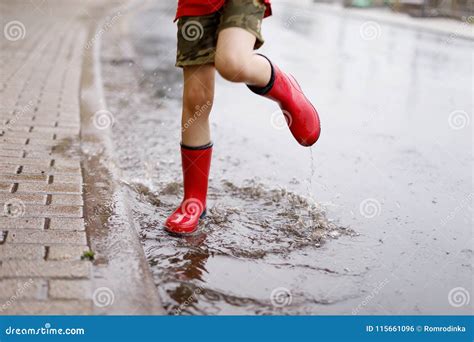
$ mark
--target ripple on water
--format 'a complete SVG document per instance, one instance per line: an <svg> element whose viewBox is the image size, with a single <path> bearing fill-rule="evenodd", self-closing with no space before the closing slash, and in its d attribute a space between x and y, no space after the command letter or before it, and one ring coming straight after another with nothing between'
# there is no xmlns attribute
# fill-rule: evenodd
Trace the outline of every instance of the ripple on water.
<svg viewBox="0 0 474 342"><path fill-rule="evenodd" d="M249 181L242 186L238 186L229 181L223 181L220 187L210 187L208 215L201 223L199 231L207 236L200 246L208 249L214 253L238 257L255 258L261 258L268 253L287 254L294 250L309 246L320 248L327 240L335 239L343 235L356 235L352 229L341 226L327 218L325 211L318 203L311 199L289 191L285 189L269 189L262 185L253 181ZM175 182L163 185L159 197L143 184L132 184L131 186L141 199L148 202L156 207L156 215L163 221L178 202L181 191L181 186ZM152 224L149 229L144 229L144 234L155 232L156 226Z"/></svg>
<svg viewBox="0 0 474 342"><path fill-rule="evenodd" d="M127 184L132 196L135 215L140 226L140 232L146 256L149 262L163 302L170 314L208 314L221 313L262 314L277 313L269 300L268 294L255 293L251 290L245 291L235 284L235 271L228 274L229 279L218 285L214 278L222 272L214 270L210 272L209 268L243 267L242 273L247 272L261 274L281 271L280 267L268 265L264 258L271 256L285 259L291 252L305 248L318 248L328 241L346 235L356 235L352 229L338 225L327 218L324 209L313 200L284 189L270 189L255 181L250 180L239 186L229 181L223 181L217 186L210 186L208 216L201 222L199 231L191 236L183 238L170 237L162 228L162 223L179 202L182 192L182 186L175 182L161 184L153 190L143 184L135 183ZM325 304L325 299L315 299L302 292L297 302L292 306L285 307L281 313L304 313L306 303ZM287 279L294 279L300 271L295 267L282 266L295 276L287 275ZM312 271L333 275L331 270L316 270Z"/></svg>

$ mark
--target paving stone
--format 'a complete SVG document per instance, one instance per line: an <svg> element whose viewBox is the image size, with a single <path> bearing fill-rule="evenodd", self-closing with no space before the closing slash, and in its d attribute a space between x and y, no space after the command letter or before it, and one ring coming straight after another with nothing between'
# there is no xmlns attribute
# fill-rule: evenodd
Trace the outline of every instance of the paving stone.
<svg viewBox="0 0 474 342"><path fill-rule="evenodd" d="M75 135L79 133L79 128L71 128L51 127L41 127L35 126L32 131L33 132L52 133L59 134L63 134L67 135L72 134L70 135Z"/></svg>
<svg viewBox="0 0 474 342"><path fill-rule="evenodd" d="M56 140L72 139L76 140L79 139L79 132L78 132L74 134L66 134L59 132L60 133L55 133L55 136Z"/></svg>
<svg viewBox="0 0 474 342"><path fill-rule="evenodd" d="M64 244L87 245L86 234L82 231L55 230L51 230L17 229L8 229L7 243L35 243L52 245L55 244Z"/></svg>
<svg viewBox="0 0 474 342"><path fill-rule="evenodd" d="M91 276L91 262L86 260L82 261L42 261L20 260L7 260L2 262L2 267L0 267L0 279L7 278L15 278L19 277L32 278L88 278Z"/></svg>
<svg viewBox="0 0 474 342"><path fill-rule="evenodd" d="M31 151L25 152L24 158L35 158L42 159L42 158L50 160L53 159L55 160L66 157L71 160L75 161L80 162L80 158L81 157L72 155L76 152L77 148L73 145L72 145L62 149L64 150L59 150L60 152L54 151L56 152L38 151ZM59 147L57 146L53 146L52 149L56 149Z"/></svg>
<svg viewBox="0 0 474 342"><path fill-rule="evenodd" d="M27 141L27 139L26 138L12 137L8 136L10 137L1 137L0 142L3 143L25 145Z"/></svg>
<svg viewBox="0 0 474 342"><path fill-rule="evenodd" d="M75 160L67 159L63 159L55 158L55 160L54 165L58 167L69 168L80 168L80 162Z"/></svg>
<svg viewBox="0 0 474 342"><path fill-rule="evenodd" d="M20 183L17 192L42 192L52 194L56 193L61 194L75 193L80 194L82 193L82 184L68 183L38 184L40 183Z"/></svg>
<svg viewBox="0 0 474 342"><path fill-rule="evenodd" d="M44 258L45 254L45 246L38 244L33 245L31 244L17 244L13 245L7 244L3 244L5 245L0 245L0 260L18 259L33 260L40 260Z"/></svg>
<svg viewBox="0 0 474 342"><path fill-rule="evenodd" d="M40 158L38 159L44 158L49 160L54 159L54 158L51 151L31 151L27 151L24 155L25 158ZM53 147L51 147L51 150L52 150Z"/></svg>
<svg viewBox="0 0 474 342"><path fill-rule="evenodd" d="M73 128L80 128L80 123L79 121L75 122L69 119L64 119L58 122L58 127Z"/></svg>
<svg viewBox="0 0 474 342"><path fill-rule="evenodd" d="M82 206L76 206L54 205L26 205L23 203L17 204L15 201L10 204L13 208L13 214L18 216L25 217L50 217L79 217L83 217ZM9 216L9 212L6 212L6 207L3 214L0 211L0 216Z"/></svg>
<svg viewBox="0 0 474 342"><path fill-rule="evenodd" d="M28 139L28 145L34 145L46 147L52 147L58 144L56 140L48 139L44 139L33 137L32 137Z"/></svg>
<svg viewBox="0 0 474 342"><path fill-rule="evenodd" d="M48 167L41 167L30 165L24 165L23 168L23 172L26 173L41 173L50 174L57 175L55 174L76 175L81 176L81 171L80 167L58 167L56 166L52 167L46 166Z"/></svg>
<svg viewBox="0 0 474 342"><path fill-rule="evenodd" d="M12 186L13 188L13 183L7 182L0 182L0 191L9 192L11 192Z"/></svg>
<svg viewBox="0 0 474 342"><path fill-rule="evenodd" d="M29 132L31 127L29 126L22 126L14 124L11 125L10 124L7 130L5 130L5 135L14 133L16 137L17 133L19 137L23 135L23 133L27 133Z"/></svg>
<svg viewBox="0 0 474 342"><path fill-rule="evenodd" d="M56 174L58 175L54 175L54 182L61 183L82 183L82 175L80 174Z"/></svg>
<svg viewBox="0 0 474 342"><path fill-rule="evenodd" d="M90 281L78 280L50 280L49 283L49 297L55 299L91 299L91 285Z"/></svg>
<svg viewBox="0 0 474 342"><path fill-rule="evenodd" d="M18 149L26 151L31 151L48 152L52 152L52 147L47 145L40 145L26 144L28 145L22 144L11 144L3 143L5 144L0 144L0 148L15 150L19 150Z"/></svg>
<svg viewBox="0 0 474 342"><path fill-rule="evenodd" d="M49 177L45 174L0 174L0 181L22 182L43 182L43 183L47 182L48 178Z"/></svg>
<svg viewBox="0 0 474 342"><path fill-rule="evenodd" d="M46 201L47 195L43 194L37 194L15 193L1 193L0 191L0 204L3 205L7 202L12 201L19 201L25 204L46 204ZM64 203L67 204L78 204L76 203Z"/></svg>
<svg viewBox="0 0 474 342"><path fill-rule="evenodd" d="M51 230L64 230L83 231L85 230L84 221L81 217L81 219L77 218L51 218L49 226L50 231Z"/></svg>
<svg viewBox="0 0 474 342"><path fill-rule="evenodd" d="M32 165L42 167L46 167L50 166L51 161L42 159L26 158L5 157L1 157L2 163L10 164L23 165Z"/></svg>
<svg viewBox="0 0 474 342"><path fill-rule="evenodd" d="M68 195L70 194L63 195L59 194L55 194L51 196L51 205L75 205L82 206L83 204L83 199L82 195ZM1 192L0 194L0 201L1 199Z"/></svg>
<svg viewBox="0 0 474 342"><path fill-rule="evenodd" d="M89 246L65 245L50 245L47 260L80 260L84 253L84 252L89 251Z"/></svg>
<svg viewBox="0 0 474 342"><path fill-rule="evenodd" d="M18 218L12 217L0 217L0 229L4 228L9 229L43 229L45 225L45 218L30 218L16 217Z"/></svg>
<svg viewBox="0 0 474 342"><path fill-rule="evenodd" d="M34 132L30 132L19 129L19 130L10 133L9 135L13 135L18 138L35 139L51 140L55 139L55 134L51 133ZM16 129L13 126L12 129Z"/></svg>
<svg viewBox="0 0 474 342"><path fill-rule="evenodd" d="M9 150L1 149L0 147L0 157L17 157L21 158L23 155L23 151L13 150Z"/></svg>
<svg viewBox="0 0 474 342"><path fill-rule="evenodd" d="M18 166L13 164L0 164L0 173L9 173L14 174L17 172Z"/></svg>
<svg viewBox="0 0 474 342"><path fill-rule="evenodd" d="M18 300L11 305L4 307L0 305L0 314L5 315L52 315L50 314L59 315L87 315L92 313L93 308L93 304L91 300L52 300L34 301Z"/></svg>
<svg viewBox="0 0 474 342"><path fill-rule="evenodd" d="M4 304L8 305L12 305L15 300L22 299L34 299L38 297L43 283L37 280L32 278L28 279L6 279L0 280L0 312L1 308Z"/></svg>

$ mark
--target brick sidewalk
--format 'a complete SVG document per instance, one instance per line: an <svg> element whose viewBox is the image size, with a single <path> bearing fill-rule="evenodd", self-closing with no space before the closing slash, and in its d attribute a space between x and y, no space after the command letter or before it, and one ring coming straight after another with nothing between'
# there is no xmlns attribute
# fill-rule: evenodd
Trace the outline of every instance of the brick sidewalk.
<svg viewBox="0 0 474 342"><path fill-rule="evenodd" d="M79 98L82 58L81 54L87 35L85 24L79 20L85 15L86 2L48 1L37 7L34 2L7 0L0 4L2 35L0 53L1 63L0 88L0 314L27 314L48 313L86 314L92 312L92 261L80 260L84 252L89 250L83 216L83 182L79 156L80 140L80 115Z"/></svg>

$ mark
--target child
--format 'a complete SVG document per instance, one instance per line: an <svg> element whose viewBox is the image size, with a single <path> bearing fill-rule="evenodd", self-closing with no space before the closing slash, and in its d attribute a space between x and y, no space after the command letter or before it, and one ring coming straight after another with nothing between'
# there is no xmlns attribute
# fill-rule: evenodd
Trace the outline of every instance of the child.
<svg viewBox="0 0 474 342"><path fill-rule="evenodd" d="M303 146L312 146L320 136L320 124L317 111L305 96L294 78L284 73L265 56L253 53L264 43L261 33L261 24L264 17L271 15L270 0L179 0L176 18L178 22L178 45L176 66L183 68L184 82L183 96L181 153L184 184L184 198L181 204L165 222L165 229L171 233L181 235L191 234L197 229L199 221L206 213L206 200L212 149L210 134L209 119L214 93L215 71L228 81L246 84L251 91L275 101L281 108L291 131L296 140Z"/></svg>

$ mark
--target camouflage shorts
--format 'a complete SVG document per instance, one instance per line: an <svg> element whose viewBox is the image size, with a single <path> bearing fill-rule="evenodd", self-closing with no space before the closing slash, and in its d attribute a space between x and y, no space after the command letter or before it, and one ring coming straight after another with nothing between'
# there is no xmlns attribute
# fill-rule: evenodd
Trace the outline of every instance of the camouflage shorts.
<svg viewBox="0 0 474 342"><path fill-rule="evenodd" d="M214 63L218 35L221 30L231 27L237 27L242 28L253 34L256 38L255 49L258 49L264 42L261 32L261 25L264 15L266 7L261 0L226 0L224 6L217 12L207 15L202 16L182 17L178 20L177 49L176 67Z"/></svg>

